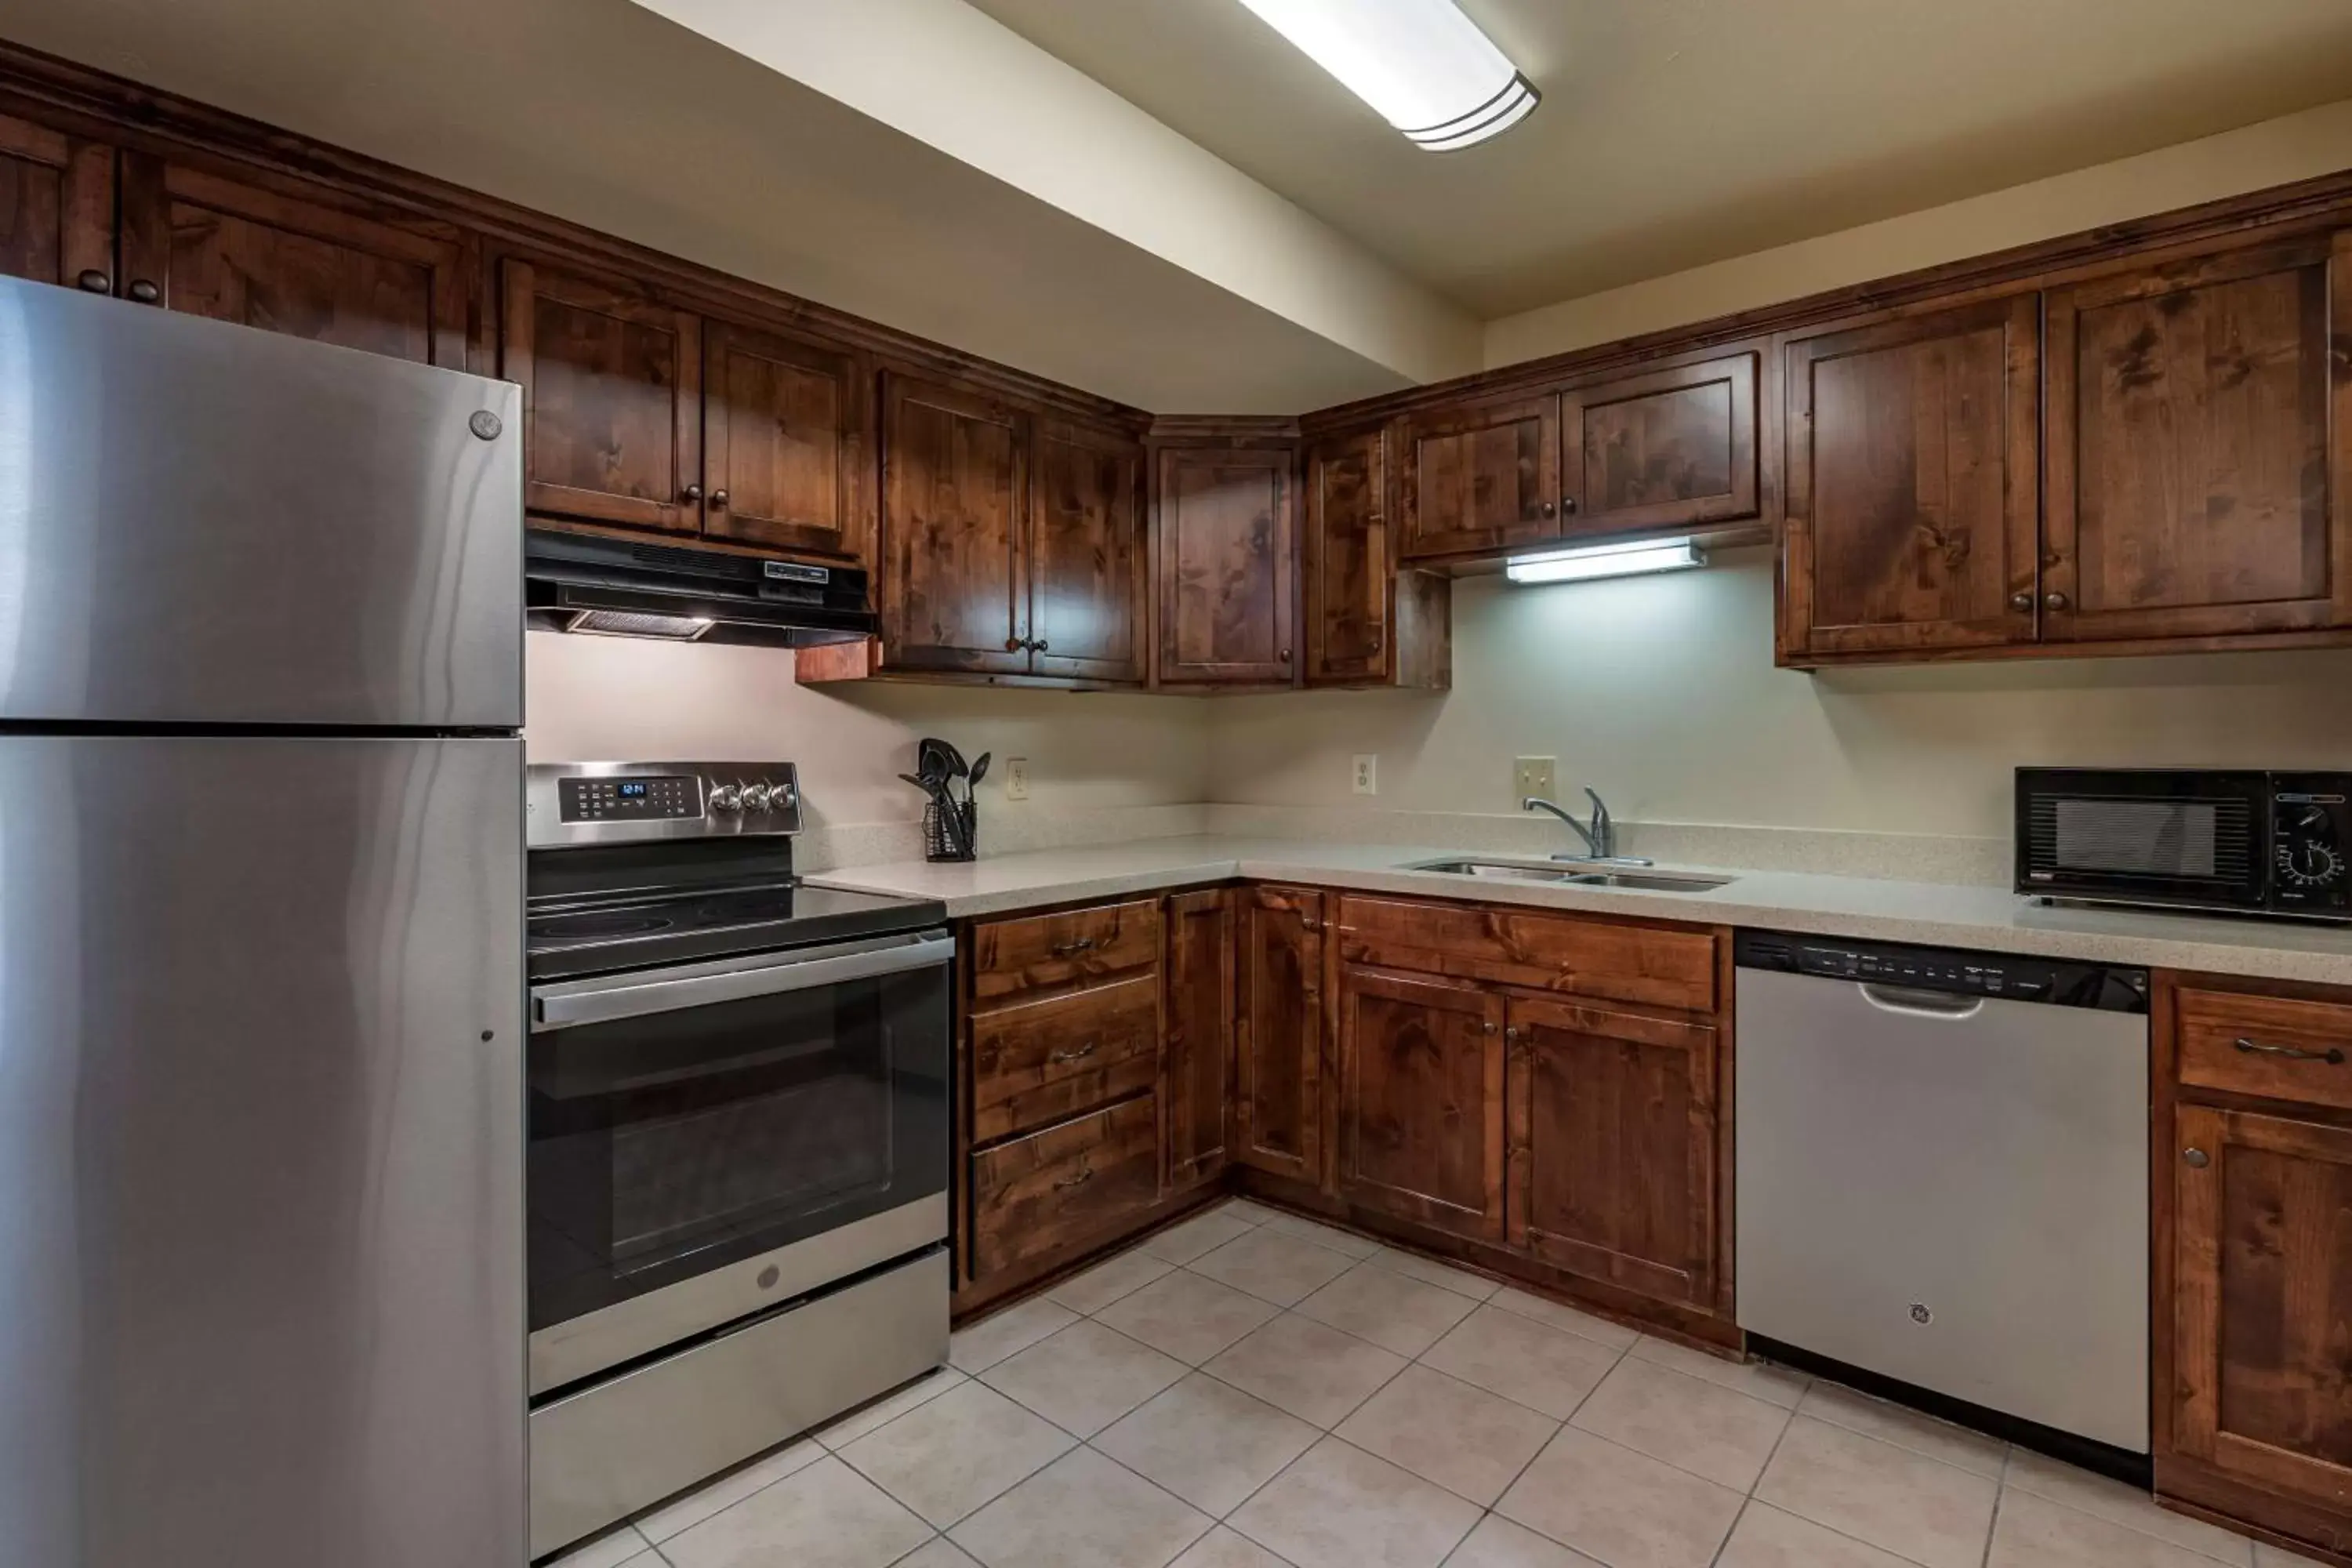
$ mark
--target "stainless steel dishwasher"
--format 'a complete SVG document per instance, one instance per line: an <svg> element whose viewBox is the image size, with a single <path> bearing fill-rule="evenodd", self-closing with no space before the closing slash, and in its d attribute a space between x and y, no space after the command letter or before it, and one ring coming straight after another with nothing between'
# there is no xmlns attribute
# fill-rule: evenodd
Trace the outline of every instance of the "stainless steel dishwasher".
<svg viewBox="0 0 2352 1568"><path fill-rule="evenodd" d="M1746 1330L1890 1378L2137 1453L2148 1450L2148 977L2144 970L1748 931L1737 937L1737 1319Z"/></svg>

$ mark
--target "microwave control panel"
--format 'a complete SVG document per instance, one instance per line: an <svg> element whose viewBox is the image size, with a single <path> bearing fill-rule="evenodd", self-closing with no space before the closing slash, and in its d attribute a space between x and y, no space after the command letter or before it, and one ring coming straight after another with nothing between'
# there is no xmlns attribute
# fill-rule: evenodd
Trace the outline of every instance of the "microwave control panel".
<svg viewBox="0 0 2352 1568"><path fill-rule="evenodd" d="M2270 905L2280 910L2315 914L2340 914L2352 909L2352 774L2276 774L2272 779L2273 860Z"/></svg>

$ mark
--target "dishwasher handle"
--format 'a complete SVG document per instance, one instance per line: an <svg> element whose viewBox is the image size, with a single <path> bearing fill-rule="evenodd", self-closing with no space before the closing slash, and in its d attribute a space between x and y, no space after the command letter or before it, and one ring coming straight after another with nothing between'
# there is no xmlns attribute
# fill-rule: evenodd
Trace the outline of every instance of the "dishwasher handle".
<svg viewBox="0 0 2352 1568"><path fill-rule="evenodd" d="M1984 1010L1985 997L1962 996L1945 992L1857 981L1856 989L1869 1005L1882 1012L1943 1022L1959 1022L1973 1018Z"/></svg>

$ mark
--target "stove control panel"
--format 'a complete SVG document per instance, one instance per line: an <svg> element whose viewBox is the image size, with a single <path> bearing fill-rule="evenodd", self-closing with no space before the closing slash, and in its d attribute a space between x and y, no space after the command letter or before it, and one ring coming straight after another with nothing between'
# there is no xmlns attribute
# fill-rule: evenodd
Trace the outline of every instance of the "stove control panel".
<svg viewBox="0 0 2352 1568"><path fill-rule="evenodd" d="M796 768L790 763L534 763L528 771L528 843L535 848L711 837L785 835L798 832L802 823Z"/></svg>

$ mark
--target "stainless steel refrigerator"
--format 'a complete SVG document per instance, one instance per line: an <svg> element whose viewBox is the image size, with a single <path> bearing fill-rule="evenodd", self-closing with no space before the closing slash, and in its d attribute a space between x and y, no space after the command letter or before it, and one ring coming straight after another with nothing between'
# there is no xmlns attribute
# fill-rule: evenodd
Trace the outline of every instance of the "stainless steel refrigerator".
<svg viewBox="0 0 2352 1568"><path fill-rule="evenodd" d="M520 1568L526 1559L522 1150L521 419L518 389L504 384L39 285L0 280L0 1568Z"/></svg>

